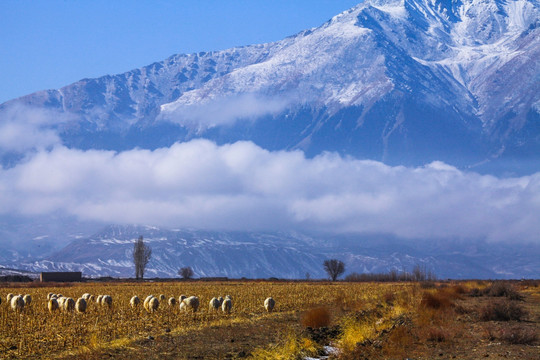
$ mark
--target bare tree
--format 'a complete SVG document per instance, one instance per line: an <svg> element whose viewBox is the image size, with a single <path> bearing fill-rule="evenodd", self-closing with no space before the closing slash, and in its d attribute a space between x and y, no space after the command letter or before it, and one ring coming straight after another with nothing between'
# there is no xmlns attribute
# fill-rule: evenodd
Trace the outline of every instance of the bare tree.
<svg viewBox="0 0 540 360"><path fill-rule="evenodd" d="M336 281L337 278L345 272L345 265L342 261L335 259L331 259L329 260L325 260L323 264L325 270L331 279L332 281Z"/></svg>
<svg viewBox="0 0 540 360"><path fill-rule="evenodd" d="M182 276L183 279L189 279L193 277L194 273L191 267L187 266L189 267L182 267L178 272L178 274Z"/></svg>
<svg viewBox="0 0 540 360"><path fill-rule="evenodd" d="M150 247L145 244L143 240L143 236L139 236L138 240L135 242L134 246L133 255L133 259L135 267L135 276L137 280L143 279L144 275L145 269L151 257L152 251Z"/></svg>

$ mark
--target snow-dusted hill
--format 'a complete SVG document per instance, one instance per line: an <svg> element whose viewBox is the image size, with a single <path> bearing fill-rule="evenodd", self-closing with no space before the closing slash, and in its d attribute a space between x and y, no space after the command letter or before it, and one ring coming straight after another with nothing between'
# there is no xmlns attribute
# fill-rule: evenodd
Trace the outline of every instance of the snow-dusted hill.
<svg viewBox="0 0 540 360"><path fill-rule="evenodd" d="M42 91L0 104L0 264L29 270L78 269L89 275L131 276L130 243L142 233L155 251L148 276L175 276L179 266L191 265L198 276L275 277L322 277L321 261L331 256L345 259L351 271L387 271L392 268L410 270L415 263L427 264L443 277L538 277L538 247L535 243L538 184L540 137L540 0L368 0L322 24L277 42L194 54L181 54L126 73L79 81L59 89ZM110 228L92 237L97 221L113 223L157 223L161 225L244 230L324 230L338 234L357 231L352 237L323 234L309 236L287 233L178 231L141 228ZM405 237L388 243L384 235L366 240L365 232ZM198 137L213 140L187 142ZM502 175L503 179L476 173ZM119 152L93 151L111 148Z"/></svg>
<svg viewBox="0 0 540 360"><path fill-rule="evenodd" d="M0 118L17 118L21 106L43 109L59 115L56 122L39 125L58 133L65 144L71 147L90 148L127 149L135 147L154 148L197 137L205 137L222 143L248 139L268 149L302 148L311 156L327 150L398 164L421 164L434 160L441 160L459 166L469 166L488 159L501 158L499 166L508 166L508 160L529 164L517 169L525 172L540 169L533 160L540 149L540 39L540 9L538 0L447 0L368 0L322 25L277 42L206 53L173 56L163 61L119 75L83 80L60 89L38 92L0 105ZM3 158L12 160L12 153L4 151Z"/></svg>
<svg viewBox="0 0 540 360"><path fill-rule="evenodd" d="M325 259L338 258L345 262L347 272L370 273L387 272L393 269L400 271L411 271L416 264L432 271L440 278L536 278L540 275L540 265L536 260L540 254L540 245L530 245L523 247L501 244L438 241L404 242L388 236L347 235L331 236L313 236L299 233L227 232L184 230L171 230L145 226L109 226L92 236L75 240L61 250L41 260L20 262L17 267L33 271L82 271L85 276L134 277L132 252L134 243L139 236L143 236L145 243L153 250L145 277L178 277L178 270L185 266L192 266L196 277L265 278L273 277L295 279L304 279L308 273L311 278L327 278L322 265Z"/></svg>

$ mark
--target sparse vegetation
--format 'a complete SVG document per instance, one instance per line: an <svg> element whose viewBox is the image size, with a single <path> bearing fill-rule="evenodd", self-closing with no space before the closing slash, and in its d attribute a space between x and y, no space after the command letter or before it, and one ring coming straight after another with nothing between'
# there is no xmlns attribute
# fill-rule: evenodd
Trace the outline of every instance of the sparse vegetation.
<svg viewBox="0 0 540 360"><path fill-rule="evenodd" d="M337 349L331 359L374 359L439 358L441 353L461 359L475 359L478 354L502 352L505 346L517 346L524 359L534 359L533 353L537 344L540 318L540 293L537 287L527 286L526 290L518 283L508 283L523 301L511 300L505 296L495 298L487 295L495 282L434 282L432 287L425 289L417 282L384 283L231 281L218 282L194 281L190 282L156 282L62 284L39 287L28 286L24 291L10 285L0 288L0 297L6 299L7 294L29 293L32 297L31 303L19 312L13 311L4 300L0 306L0 358L5 359L43 359L116 358L143 359L160 357L164 359L188 357L209 358L302 359L307 356L319 357L324 355L324 346L331 344ZM235 300L231 314L201 306L197 311L180 311L179 302L170 307L164 300L154 311L146 311L143 306L131 306L130 301L135 294L142 300L151 295L179 299L180 294L199 297L202 304L208 304L213 297L229 295ZM49 313L47 297L54 293L76 299L106 293L114 299L110 308L89 300L85 312L57 310ZM267 312L262 304L269 295L278 300L273 312ZM464 296L476 287L483 296L477 297ZM487 347L488 342L497 342L497 347ZM479 350L476 354L469 351L473 346Z"/></svg>

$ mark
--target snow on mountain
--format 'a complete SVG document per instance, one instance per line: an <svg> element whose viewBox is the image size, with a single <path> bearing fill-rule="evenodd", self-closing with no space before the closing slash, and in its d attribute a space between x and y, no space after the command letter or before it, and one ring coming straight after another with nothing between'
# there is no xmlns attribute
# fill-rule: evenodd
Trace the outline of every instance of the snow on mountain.
<svg viewBox="0 0 540 360"><path fill-rule="evenodd" d="M0 105L0 114L14 107L24 105L71 115L70 120L49 125L61 135L62 143L72 147L122 150L136 147L155 148L197 137L205 137L221 143L248 139L271 150L301 148L311 156L326 150L398 164L422 164L439 159L458 166L467 166L490 159L529 160L540 148L538 121L540 54L539 38L540 10L538 0L369 0L333 18L323 25L276 42L205 53L172 56L166 60L119 75L83 80L60 89L39 92Z"/></svg>
<svg viewBox="0 0 540 360"><path fill-rule="evenodd" d="M357 272L378 273L392 270L411 271L414 266L420 264L433 271L441 278L537 278L540 273L540 266L535 260L540 254L540 247L536 245L520 248L510 245L462 242L430 242L404 243L391 237L359 235L313 236L297 233L227 232L184 230L171 230L145 226L109 226L93 236L73 241L66 247L42 260L20 262L19 268L36 272L45 271L82 271L85 276L133 277L134 267L132 257L133 246L136 239L142 235L146 244L152 248L152 255L145 277L178 277L178 270L185 266L192 266L196 277L265 278L271 277L301 279L309 273L311 278L327 278L322 266L324 259L335 258L345 261L347 273Z"/></svg>

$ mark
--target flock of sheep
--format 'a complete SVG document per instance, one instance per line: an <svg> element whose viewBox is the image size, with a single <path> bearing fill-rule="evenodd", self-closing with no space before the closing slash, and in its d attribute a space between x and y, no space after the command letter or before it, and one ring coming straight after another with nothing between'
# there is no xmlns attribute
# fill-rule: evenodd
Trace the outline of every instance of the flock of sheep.
<svg viewBox="0 0 540 360"><path fill-rule="evenodd" d="M96 296L86 293L76 300L70 297L66 297L60 294L49 293L47 296L47 305L49 312L53 313L57 310L69 312L74 311L81 313L85 313L89 302L95 300L97 304L108 308L112 307L113 300L110 295L100 295ZM209 305L210 311L217 311L221 308L222 312L230 315L233 305L232 298L229 294L224 297L214 297L210 300ZM32 298L30 294L22 295L15 295L10 293L7 296L8 303L14 311L22 311L24 307L30 305ZM198 296L189 296L181 295L178 300L180 310L185 311L197 312L200 302ZM143 303L143 307L147 312L152 313L159 309L160 302L165 303L166 296L162 294L158 297L151 295L147 296ZM275 301L271 296L264 300L264 307L267 312L272 312L275 306ZM131 308L137 308L141 302L138 296L133 296L130 301ZM177 302L176 298L170 297L166 303L170 306L175 306Z"/></svg>

